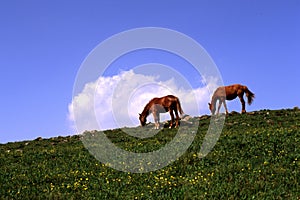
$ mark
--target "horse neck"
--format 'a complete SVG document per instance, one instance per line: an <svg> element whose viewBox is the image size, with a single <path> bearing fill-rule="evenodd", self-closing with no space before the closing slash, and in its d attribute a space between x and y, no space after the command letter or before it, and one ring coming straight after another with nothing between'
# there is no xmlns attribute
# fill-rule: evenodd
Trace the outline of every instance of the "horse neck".
<svg viewBox="0 0 300 200"><path fill-rule="evenodd" d="M218 97L215 95L213 95L211 102L211 103L215 108L216 105L216 101L217 103Z"/></svg>
<svg viewBox="0 0 300 200"><path fill-rule="evenodd" d="M149 112L151 105L150 107L150 103L148 103L144 108L144 109L141 114L142 116L146 118L150 113Z"/></svg>

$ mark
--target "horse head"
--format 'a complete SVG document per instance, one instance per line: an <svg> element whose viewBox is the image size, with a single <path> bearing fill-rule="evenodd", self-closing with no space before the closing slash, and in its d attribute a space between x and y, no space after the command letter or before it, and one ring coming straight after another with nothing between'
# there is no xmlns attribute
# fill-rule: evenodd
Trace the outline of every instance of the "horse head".
<svg viewBox="0 0 300 200"><path fill-rule="evenodd" d="M147 121L146 118L147 117L141 114L139 114L139 118L141 126L145 126Z"/></svg>
<svg viewBox="0 0 300 200"><path fill-rule="evenodd" d="M214 115L216 110L216 108L214 104L208 103L210 111L211 111L212 115Z"/></svg>

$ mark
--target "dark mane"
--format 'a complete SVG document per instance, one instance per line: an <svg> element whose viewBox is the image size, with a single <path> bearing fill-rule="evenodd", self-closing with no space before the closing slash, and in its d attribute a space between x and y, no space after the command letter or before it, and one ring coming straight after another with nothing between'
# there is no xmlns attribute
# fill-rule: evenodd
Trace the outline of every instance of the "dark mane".
<svg viewBox="0 0 300 200"><path fill-rule="evenodd" d="M145 106L141 114L142 114L142 115L147 117L150 113L151 112L149 112L152 105L152 102L155 101L153 100L157 98L154 98L150 100Z"/></svg>

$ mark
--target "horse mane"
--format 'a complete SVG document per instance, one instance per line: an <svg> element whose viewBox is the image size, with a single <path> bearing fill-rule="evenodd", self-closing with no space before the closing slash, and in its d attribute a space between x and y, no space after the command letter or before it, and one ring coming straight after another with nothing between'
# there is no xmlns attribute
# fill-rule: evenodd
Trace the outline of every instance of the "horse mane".
<svg viewBox="0 0 300 200"><path fill-rule="evenodd" d="M150 114L149 111L152 105L152 103L155 98L154 98L150 100L145 106L141 114L141 115L146 117Z"/></svg>
<svg viewBox="0 0 300 200"><path fill-rule="evenodd" d="M216 103L219 97L219 93L218 95L220 89L222 88L223 90L222 86L221 88L218 88L214 93L211 99L211 103L215 108L216 104Z"/></svg>

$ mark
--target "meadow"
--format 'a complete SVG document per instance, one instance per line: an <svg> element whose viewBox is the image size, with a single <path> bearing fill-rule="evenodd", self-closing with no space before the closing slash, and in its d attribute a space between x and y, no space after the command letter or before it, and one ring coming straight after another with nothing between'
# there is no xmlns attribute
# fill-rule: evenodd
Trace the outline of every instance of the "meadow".
<svg viewBox="0 0 300 200"><path fill-rule="evenodd" d="M300 111L297 107L292 109L254 111L246 114L232 113L226 117L225 123L219 139L210 153L203 158L199 157L200 148L210 122L210 116L205 116L192 118L190 122L199 122L198 131L192 143L185 153L171 164L161 169L145 173L134 173L118 171L95 159L84 146L79 136L58 137L46 139L40 138L30 141L14 142L0 145L0 199L300 199ZM137 152L146 152L161 148L173 139L176 134L176 129L165 128L153 137L140 139L127 135L120 129L105 131L106 136L116 145L128 151ZM141 133L149 129L137 127L131 129ZM182 129L189 131L188 125Z"/></svg>

